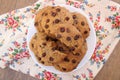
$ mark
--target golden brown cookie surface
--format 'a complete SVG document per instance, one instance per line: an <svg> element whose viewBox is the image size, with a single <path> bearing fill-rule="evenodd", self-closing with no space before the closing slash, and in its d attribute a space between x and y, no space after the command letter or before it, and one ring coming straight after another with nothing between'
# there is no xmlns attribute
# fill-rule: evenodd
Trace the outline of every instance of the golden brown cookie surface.
<svg viewBox="0 0 120 80"><path fill-rule="evenodd" d="M59 24L50 29L50 33L51 35L59 40L60 40L60 42L65 44L65 45L69 47L69 50L73 52L75 54L79 52L83 44L83 40L84 40L81 33L72 25L68 24Z"/></svg>
<svg viewBox="0 0 120 80"><path fill-rule="evenodd" d="M75 54L75 55L71 53L67 55L69 56L65 57L63 61L59 63L55 64L54 63L55 68L61 71L66 72L72 71L72 70L76 68L82 59L85 54L87 49L87 45L85 41L81 49L82 51L79 53ZM82 54L82 52L83 52L83 53Z"/></svg>
<svg viewBox="0 0 120 80"><path fill-rule="evenodd" d="M73 25L81 32L85 40L89 35L90 34L90 30L87 20L82 14L74 12L73 14L72 12L72 16L74 21L73 20Z"/></svg>
<svg viewBox="0 0 120 80"><path fill-rule="evenodd" d="M68 53L66 53L66 47L58 41L49 37L43 33L37 33L34 35L36 38L33 37L30 44L31 48L31 49L35 54L36 55L38 56L40 62L45 65L50 65L47 63L54 63L62 61L63 59ZM34 39L34 43L33 41ZM32 46L33 45L35 46Z"/></svg>
<svg viewBox="0 0 120 80"><path fill-rule="evenodd" d="M69 23L73 22L72 16L71 15L68 10L62 7L57 6L55 7L51 7L51 9L46 10L44 14L48 14L47 15L43 15L43 17L41 21L41 25L45 32L49 34L50 33L50 29L59 24L64 23Z"/></svg>

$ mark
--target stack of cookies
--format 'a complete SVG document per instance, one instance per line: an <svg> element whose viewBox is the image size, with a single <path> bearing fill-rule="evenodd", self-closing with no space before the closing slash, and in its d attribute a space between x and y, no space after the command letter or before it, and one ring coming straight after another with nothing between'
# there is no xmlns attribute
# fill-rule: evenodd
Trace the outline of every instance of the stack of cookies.
<svg viewBox="0 0 120 80"><path fill-rule="evenodd" d="M89 36L90 30L88 23L85 17L79 13L73 12L72 14L70 11L63 7L57 6L47 6L39 11L36 16L35 19L35 27L37 31L37 33L35 33L30 42L30 48L34 53L37 59L40 63L45 65L48 66L53 66L58 70L59 70L63 72L67 72L71 71L77 67L81 60L84 56L87 50L87 47L86 38Z"/></svg>

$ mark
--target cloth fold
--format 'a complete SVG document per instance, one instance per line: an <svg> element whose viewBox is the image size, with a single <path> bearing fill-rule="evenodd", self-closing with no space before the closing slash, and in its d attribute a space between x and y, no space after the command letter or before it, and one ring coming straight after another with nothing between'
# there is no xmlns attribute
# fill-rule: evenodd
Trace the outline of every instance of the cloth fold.
<svg viewBox="0 0 120 80"><path fill-rule="evenodd" d="M4 14L0 16L0 66L1 68L5 68L7 66L14 70L24 72L22 73L28 74L32 76L36 77L42 80L86 80L90 79L90 80L94 78L103 66L109 57L116 45L120 39L120 13L120 5L112 1L108 0L85 0L81 2L73 0L40 0L38 1L32 5L21 9L14 10L8 13ZM64 4L68 5L73 6L82 10L87 14L94 25L96 33L97 38L97 42L95 50L90 60L81 68L77 71L76 71L71 74L64 75L62 74L54 74L43 69L36 64L34 62L30 56L29 53L26 38L28 29L30 25L29 25L31 20L33 20L37 11L48 5L57 5L60 4Z"/></svg>

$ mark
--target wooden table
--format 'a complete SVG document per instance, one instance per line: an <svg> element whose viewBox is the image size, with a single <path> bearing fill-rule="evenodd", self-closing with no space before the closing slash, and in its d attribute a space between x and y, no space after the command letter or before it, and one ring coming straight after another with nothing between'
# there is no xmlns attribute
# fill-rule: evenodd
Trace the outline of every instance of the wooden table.
<svg viewBox="0 0 120 80"><path fill-rule="evenodd" d="M120 63L120 40L119 42L114 50L112 54L108 60L105 64L103 68L101 70L97 75L94 80L120 80L120 65L117 64ZM30 5L37 1L38 0L0 0L0 14L2 14L12 10L24 7L28 5ZM8 68L4 69L0 69L0 80L39 80L37 79L32 77L28 75L26 75L22 73L14 71ZM112 0L119 3L120 5L120 0Z"/></svg>

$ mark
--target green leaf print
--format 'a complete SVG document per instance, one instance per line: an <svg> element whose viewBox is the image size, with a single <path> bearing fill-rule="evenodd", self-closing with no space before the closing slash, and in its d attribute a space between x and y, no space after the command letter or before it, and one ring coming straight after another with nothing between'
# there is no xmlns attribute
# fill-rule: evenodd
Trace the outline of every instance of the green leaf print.
<svg viewBox="0 0 120 80"><path fill-rule="evenodd" d="M17 53L18 53L18 50L16 49L13 50Z"/></svg>
<svg viewBox="0 0 120 80"><path fill-rule="evenodd" d="M33 8L36 10L39 8L37 7Z"/></svg>
<svg viewBox="0 0 120 80"><path fill-rule="evenodd" d="M21 49L17 52L21 53L23 50Z"/></svg>
<svg viewBox="0 0 120 80"><path fill-rule="evenodd" d="M18 53L14 52L11 54L15 55Z"/></svg>
<svg viewBox="0 0 120 80"><path fill-rule="evenodd" d="M40 4L36 4L37 7L40 7Z"/></svg>

